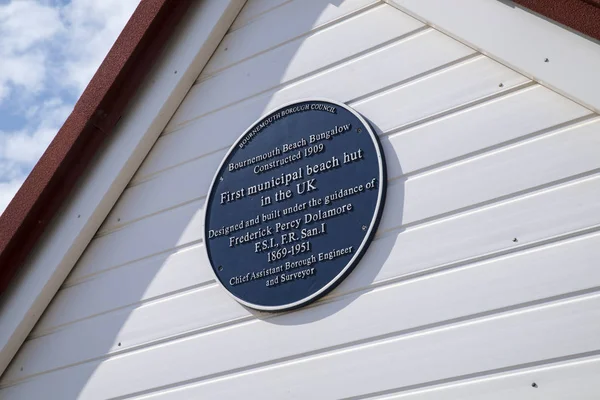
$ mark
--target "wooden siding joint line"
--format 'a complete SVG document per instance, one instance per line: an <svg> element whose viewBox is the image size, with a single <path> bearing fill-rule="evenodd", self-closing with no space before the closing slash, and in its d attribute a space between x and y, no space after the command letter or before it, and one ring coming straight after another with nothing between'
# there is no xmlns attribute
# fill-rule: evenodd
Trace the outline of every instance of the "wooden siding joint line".
<svg viewBox="0 0 600 400"><path fill-rule="evenodd" d="M158 256L164 254L173 253L190 248L203 243L203 239L196 239L198 240L191 241L187 243L175 246L169 249L157 252L138 258L110 267L101 270L93 273L91 273L72 281L66 281L62 286L62 288L66 288L80 284L91 279L96 276L104 273L110 271L138 262Z"/></svg>
<svg viewBox="0 0 600 400"><path fill-rule="evenodd" d="M536 74L512 64L512 63L498 56L493 52L488 51L484 48L477 46L469 41L462 38L442 27L437 25L406 7L398 4L398 0L383 0L387 4L429 26L443 34L457 41L490 58L508 68L536 82L550 90L558 94L567 98L581 106L586 108L591 111L600 114L600 105L597 109L594 105L587 103L578 97L562 90L546 80L539 78ZM535 14L536 13L528 9L528 12ZM538 14L536 18L541 18ZM563 29L568 30L564 26ZM527 38L522 39L527 41ZM549 24L553 23L548 21ZM597 42L597 40L592 41Z"/></svg>
<svg viewBox="0 0 600 400"><path fill-rule="evenodd" d="M404 41L411 40L425 33L434 30L428 26L422 26L411 31L383 42L322 67L316 69L274 86L259 91L245 97L195 116L161 133L161 138L168 136L182 130L196 121L212 114L268 93L289 87L301 82L307 81L326 72L330 71L352 62L360 58L390 47L394 46ZM212 154L225 148L221 148L204 155ZM200 84L201 82L195 83Z"/></svg>
<svg viewBox="0 0 600 400"><path fill-rule="evenodd" d="M551 135L566 130L575 128L588 123L593 123L598 120L598 115L591 112L589 114L570 120L536 131L502 142L486 147L431 165L407 173L391 179L407 179L429 174L434 171L440 169L472 159L489 154L493 154L493 152L517 145L521 145L545 135ZM392 136L398 133L403 133L404 129L389 134ZM531 86L523 88L519 88L515 91L525 90ZM455 112L459 112L463 110L455 110ZM513 93L503 93L508 95Z"/></svg>
<svg viewBox="0 0 600 400"><path fill-rule="evenodd" d="M599 295L600 286L580 290L511 305L433 323L353 341L289 357L279 360L272 360L265 365L270 365L308 357L318 356L322 354L384 340L394 340L401 336L410 336L416 334L420 334L433 330L445 329L457 324L471 323L475 320L483 318L494 318L523 309L550 306L554 303L576 301L580 298ZM338 296L327 296L306 308L312 308L338 301L345 297L354 296L358 293L365 294L384 287L389 287L428 276L445 273L451 269L469 268L474 264L530 250L587 235L597 235L600 225L591 229L587 229L521 247L483 260L470 261L466 263L456 264L452 267L428 269L415 274L406 275L402 277L385 280L366 287L344 293ZM128 348L119 349L102 356L91 358L80 362L59 367L52 370L64 369L89 362L103 360L170 342L188 338L192 336L201 335L251 322L257 320L256 316L248 316L205 327L188 331L139 344ZM222 372L210 377L203 377L199 381L240 373L237 369ZM263 363L246 366L240 372L263 368ZM10 382L5 387L12 386L20 381L51 371L47 371ZM292 311L276 315L268 314L265 318L276 318L281 315L292 313Z"/></svg>
<svg viewBox="0 0 600 400"><path fill-rule="evenodd" d="M597 116L594 112L571 120L524 135L453 158L406 173L389 179L390 182L397 180L405 180L427 174L439 169L445 168L454 164L478 157L486 153L523 143L535 138L567 128L572 128L589 120L594 120ZM405 131L419 126L445 117L505 96L537 86L536 82L526 82L526 83L509 88L505 91L488 96L442 112L399 128L382 133L380 137L393 136L397 134L401 134ZM100 229L93 239L96 239L117 232L129 225L134 223L187 205L194 202L200 201L206 198L206 194L190 199L133 219L113 225L110 229L104 230ZM165 170L169 170L176 167L170 167ZM140 181L138 185L143 183L147 181ZM156 173L164 172L164 170Z"/></svg>
<svg viewBox="0 0 600 400"><path fill-rule="evenodd" d="M58 331L62 330L66 327L83 321L129 308L135 308L147 305L161 301L167 298L206 289L216 285L216 280L209 280L185 287L166 293L164 293L135 302L124 304L118 307L92 314L64 323L33 333L26 339L26 342L56 333Z"/></svg>
<svg viewBox="0 0 600 400"><path fill-rule="evenodd" d="M286 0L281 3L274 6L260 13L255 15L251 18L247 20L244 24L240 25L235 28L230 28L227 32L227 34L234 32L252 23L263 16L295 0Z"/></svg>
<svg viewBox="0 0 600 400"><path fill-rule="evenodd" d="M263 89L248 96L241 98L198 115L182 124L176 126L176 129L163 132L160 137L169 135L180 130L184 127L202 118L217 112L244 102L262 95L271 92L311 79L327 71L330 71L364 56L378 51L385 48L390 47L405 40L409 40L431 29L426 26L422 26L407 33L391 39L349 56L336 61L330 64L301 75L287 81L271 87Z"/></svg>
<svg viewBox="0 0 600 400"><path fill-rule="evenodd" d="M559 304L575 301L590 297L600 297L600 286L589 289L525 303L437 322L416 327L387 333L300 353L218 372L203 376L139 391L115 398L116 399L124 399L136 396L144 396L213 380L227 378L271 368L276 365L280 365L322 357L358 348L361 346L379 344L413 336L421 335L475 323L480 319L494 319L525 312L530 312L534 309L553 307ZM540 360L525 364L521 364L497 369L494 373L511 371L565 361L600 355L600 350L546 360ZM235 320L235 325L257 321L257 317L246 317ZM189 332L167 341L185 339L192 335L200 335L206 332ZM140 351L151 345L164 344L165 340L160 343L153 342L136 347L134 351ZM478 376L487 372L479 372L471 375ZM267 316L267 318L274 318L274 316ZM225 329L230 326L218 328Z"/></svg>
<svg viewBox="0 0 600 400"><path fill-rule="evenodd" d="M431 381L403 387L374 392L368 394L346 398L345 400L360 400L379 399L383 396L397 395L405 392L431 389L437 386L444 386L452 384L457 384L479 378L486 378L508 373L515 374L528 369L550 367L566 363L571 363L579 361L584 362L597 357L600 362L600 350L599 350L542 360L478 372L476 373L461 375L450 378Z"/></svg>
<svg viewBox="0 0 600 400"><path fill-rule="evenodd" d="M336 25L358 16L370 10L385 5L379 0L372 3L352 11L346 14L327 22L301 34L300 34L255 53L249 56L245 57L223 67L219 68L204 75L201 74L195 81L193 85L194 86L203 82L217 75L223 71L276 49L304 37L308 37Z"/></svg>

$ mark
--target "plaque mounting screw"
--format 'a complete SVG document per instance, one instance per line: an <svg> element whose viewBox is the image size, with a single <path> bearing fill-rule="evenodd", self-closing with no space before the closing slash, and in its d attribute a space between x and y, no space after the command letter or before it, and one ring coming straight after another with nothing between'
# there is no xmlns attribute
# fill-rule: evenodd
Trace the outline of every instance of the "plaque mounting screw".
<svg viewBox="0 0 600 400"><path fill-rule="evenodd" d="M220 265L218 268L218 271L222 271L223 269L222 265L221 267Z"/></svg>
<svg viewBox="0 0 600 400"><path fill-rule="evenodd" d="M365 225L363 225L362 228L363 231L366 231L367 230L367 226Z"/></svg>
<svg viewBox="0 0 600 400"><path fill-rule="evenodd" d="M358 127L360 128L357 128L357 133L361 133L362 132L362 128Z"/></svg>
<svg viewBox="0 0 600 400"><path fill-rule="evenodd" d="M218 179L222 182L223 181L223 177L221 177Z"/></svg>

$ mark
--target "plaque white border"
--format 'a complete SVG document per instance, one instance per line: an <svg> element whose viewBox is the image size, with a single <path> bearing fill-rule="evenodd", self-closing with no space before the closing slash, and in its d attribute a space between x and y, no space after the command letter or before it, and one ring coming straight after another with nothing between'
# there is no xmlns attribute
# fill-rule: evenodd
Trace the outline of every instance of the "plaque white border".
<svg viewBox="0 0 600 400"><path fill-rule="evenodd" d="M356 266L366 251L375 234L374 229L378 224L381 218L383 210L387 183L386 165L379 139L366 119L348 105L329 99L317 97L297 100L283 104L265 113L251 124L247 130L233 143L221 162L212 180L205 204L204 213L204 219L202 225L202 238L205 245L205 252L211 266L211 271L215 279L225 290L229 295L242 305L256 310L273 312L294 309L312 302L335 288ZM209 199L214 195L213 190L226 161L232 153L237 150L237 146L256 124L278 110L303 102L327 102L345 109L354 115L365 127L373 142L376 151L379 170L379 181L377 201L374 213L363 240L351 259L341 271L322 288L316 292L298 301L278 306L266 306L250 303L237 297L221 283L208 254L208 244L206 240L206 221Z"/></svg>

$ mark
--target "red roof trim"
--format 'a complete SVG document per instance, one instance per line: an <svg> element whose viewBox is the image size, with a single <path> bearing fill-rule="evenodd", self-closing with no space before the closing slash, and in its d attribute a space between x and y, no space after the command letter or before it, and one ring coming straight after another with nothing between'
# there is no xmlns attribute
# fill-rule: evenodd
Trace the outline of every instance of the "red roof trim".
<svg viewBox="0 0 600 400"><path fill-rule="evenodd" d="M600 40L600 0L514 0L514 2L535 12L566 26L595 39Z"/></svg>
<svg viewBox="0 0 600 400"><path fill-rule="evenodd" d="M96 73L79 99L70 115L0 218L0 294L4 292L13 277L75 185L82 172L121 117L124 110L159 55L169 37L191 2L175 0L142 0Z"/></svg>

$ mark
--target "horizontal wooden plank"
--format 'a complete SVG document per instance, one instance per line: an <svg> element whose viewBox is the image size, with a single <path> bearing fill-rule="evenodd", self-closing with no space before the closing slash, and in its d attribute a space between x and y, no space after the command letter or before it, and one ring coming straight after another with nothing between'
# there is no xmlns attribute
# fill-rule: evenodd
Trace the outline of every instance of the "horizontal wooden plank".
<svg viewBox="0 0 600 400"><path fill-rule="evenodd" d="M203 260L202 265L206 263L204 246L200 244L172 253L165 253L136 262L121 268L111 269L104 273L90 276L84 281L78 281L70 277L67 281L67 286L60 290L54 298L51 305L42 316L31 338L38 334L47 334L54 330L58 329L64 324L117 309L129 306L137 306L140 301L149 301L168 294L202 286L207 284L214 283L214 278L209 269L193 267L199 265L198 260ZM111 293L110 297L105 295Z"/></svg>
<svg viewBox="0 0 600 400"><path fill-rule="evenodd" d="M275 9L271 12L261 16L245 27L227 34L220 43L208 64L201 73L200 77L211 75L232 65L292 40L306 35L312 31L323 28L337 21L342 20L380 2L375 0L336 0L334 4L321 0L295 0ZM400 15L407 15L399 11Z"/></svg>
<svg viewBox="0 0 600 400"><path fill-rule="evenodd" d="M382 139L387 146L386 153L392 152L393 156L401 161L401 173L410 175L427 168L439 165L448 160L455 160L465 156L490 150L490 149L533 134L538 135L549 129L557 130L557 126L590 114L588 110L546 88L536 85L463 110L404 131L389 138Z"/></svg>
<svg viewBox="0 0 600 400"><path fill-rule="evenodd" d="M122 120L111 131L110 139L86 137L73 151L85 160L86 168L68 196L68 200L60 201L60 207L39 238L29 237L26 243L35 244L35 249L27 253L19 277L11 282L10 295L3 295L0 317L0 372L4 370L77 261L104 219L150 150L177 107L184 98L194 79L201 71L244 3L240 0L208 0L191 4L177 26L156 33L155 39L162 42L160 55L146 62L153 62L148 75L139 81L140 86L123 111ZM144 3L137 15L156 12L159 3ZM125 67L123 59L113 58L115 65L124 65L119 81L131 72L130 66ZM115 112L125 104L125 98L119 98L118 103L102 109L109 113ZM143 54L151 54L153 50L140 47L133 57L143 59ZM55 189L36 187L36 191L51 193ZM97 76L99 82L107 83L109 75ZM104 143L92 158L91 152L100 142ZM98 99L106 95L96 92ZM65 188L56 188L59 194ZM144 28L136 24L135 30ZM122 50L134 44L128 43ZM72 168L83 168L82 164Z"/></svg>
<svg viewBox="0 0 600 400"><path fill-rule="evenodd" d="M133 222L157 213L192 201L196 201L206 196L213 178L228 150L222 150L154 176L149 180L125 190L105 220L97 235L102 236Z"/></svg>
<svg viewBox="0 0 600 400"><path fill-rule="evenodd" d="M527 78L483 56L461 63L447 69L400 86L352 104L354 108L369 119L380 130L385 132L411 124L430 116L506 90L528 82Z"/></svg>
<svg viewBox="0 0 600 400"><path fill-rule="evenodd" d="M390 242L383 248L396 245L402 250L394 253L398 269L384 269L378 273L381 280L495 252L507 250L550 237L600 224L600 204L594 200L600 195L600 178L592 178L541 192L517 201L511 201L441 221L401 231L398 236L383 239ZM174 224L187 225L186 218L189 213L194 213L193 209L187 211L183 218L166 216L157 220L151 218L138 229L137 223L125 228L122 236L120 232L107 236L117 243L126 242L130 232L133 237L145 234L153 238L142 242L158 243L160 248L169 246L169 238L161 237L161 232L168 232ZM48 311L53 317L41 321L33 332L45 332L65 323L88 316L84 300L69 296L70 300L64 302L76 310L56 312ZM89 269L83 264L73 271L67 283L77 282L103 270L103 264L91 265ZM205 275L210 273L203 249L198 251L199 268L205 269ZM388 192L389 204L402 196L394 194L394 184ZM401 215L388 206L384 211L384 218ZM360 285L363 280L373 278L358 277L358 283L350 284L350 289ZM200 238L201 221L196 220L197 225L196 238ZM139 245L148 253L156 248ZM101 286L97 291L110 290L111 286ZM357 270L347 279L352 282L353 276L361 273ZM202 204L197 204L196 214L200 214ZM154 278L146 274L146 282ZM83 301L81 308L73 305ZM518 238L518 245L513 242L513 238ZM410 270L404 270L405 266L410 266ZM96 309L93 305L89 305L91 310ZM121 285L128 285L126 279ZM503 220L503 225L495 222Z"/></svg>
<svg viewBox="0 0 600 400"><path fill-rule="evenodd" d="M429 269L442 267L501 252L512 251L539 241L600 224L600 203L594 200L600 197L600 178L593 177L540 192L517 200L513 200L451 218L386 235L379 240L385 241L383 249L395 248L389 255L396 261L390 267L382 268L375 277L368 271L358 269L333 294L337 295L380 281ZM142 294L132 291L113 297L129 299L119 306L125 306L136 300L136 295L141 302L152 297L168 294L170 290L176 290L177 279L170 281L170 274L179 275L178 270L171 270L178 263L166 262L163 271L155 277L152 273L163 260L160 256L124 267L139 270L136 266L149 264L149 269L137 277L135 273L123 272L120 280L119 269L111 270L106 279L99 275L86 286L87 293L104 293L119 287L148 285L148 289ZM67 323L116 308L112 301L100 301L85 296L75 286L64 292L60 292L61 304L55 312L52 305L46 313L49 317L41 320L34 331L36 335L47 333ZM198 273L205 277L212 275L202 246L178 256L182 261L198 267ZM76 269L67 282L71 284L78 282L77 277L90 278ZM188 284L177 287L180 291L203 281L190 280ZM131 278L137 280L135 284L129 283ZM153 291L155 287L165 289ZM384 259L377 262L382 265Z"/></svg>
<svg viewBox="0 0 600 400"><path fill-rule="evenodd" d="M183 123L281 85L309 75L314 72L356 56L366 51L421 28L423 24L386 5L382 5L364 12L352 18L343 20L327 29L319 31L305 38L301 38L247 60L195 85L177 111L166 129L169 130Z"/></svg>
<svg viewBox="0 0 600 400"><path fill-rule="evenodd" d="M419 390L403 392L398 394L389 396L373 397L373 399L386 400L453 400L457 399L466 400L501 400L505 399L518 400L561 400L565 399L592 400L597 398L597 394L600 393L600 382L597 378L600 373L600 357L589 357L582 360L566 362L559 362L539 367L527 368L521 368L516 371L469 379L463 379L453 384L433 387Z"/></svg>
<svg viewBox="0 0 600 400"><path fill-rule="evenodd" d="M403 207L387 207L380 231L430 218L505 196L534 187L544 185L598 168L599 164L596 154L600 145L600 137L597 133L600 121L595 119L549 134L520 143L442 169L395 183L395 190L388 191L389 204L403 204ZM143 250L164 251L188 241L201 239L200 225L202 216L202 200L154 217L152 221L142 220L129 229L123 229L94 240L83 255L75 274L89 274L91 270L105 269L147 256ZM141 229L145 230L128 237L138 240L153 237L162 242L159 247L155 241L150 241L144 246L131 246L131 242L121 238ZM393 152L388 152L387 160L390 177L396 177L401 170L401 163L392 157ZM113 245L118 247L112 256L106 254L106 249ZM165 231L162 225L157 226L155 221L163 221L170 229ZM194 214L198 223L188 222L187 218L191 218L190 212ZM531 162L531 154L536 154L536 162ZM439 196L444 196L445 202L438 202Z"/></svg>
<svg viewBox="0 0 600 400"><path fill-rule="evenodd" d="M373 270L358 268L342 282L336 290L339 294L349 292L358 287L363 287L365 282L380 282L435 270L453 267L502 254L516 252L531 245L578 233L589 228L596 229L600 226L600 215L595 215L600 206L592 199L600 193L600 177L597 176L549 189L447 218L416 226L392 231L382 236L372 243L368 254L373 265L382 265L381 269ZM389 257L394 263L386 262Z"/></svg>
<svg viewBox="0 0 600 400"><path fill-rule="evenodd" d="M236 30L252 22L256 19L273 10L278 7L279 7L294 0L248 0L229 29L229 32Z"/></svg>
<svg viewBox="0 0 600 400"><path fill-rule="evenodd" d="M459 101L475 100L486 93L491 94L505 90L493 84L500 75L507 80L506 87L521 84L525 79L484 58L479 58L450 69L444 73L434 74L431 78L420 80L420 84L410 85L399 92L393 91L356 104L357 111L364 111L363 115L370 120L380 134L392 128L416 121L423 117L450 108ZM205 196L213 176L209 171L216 171L227 150L222 150L156 175L151 179L128 189L123 195L108 217L100 230L102 234L127 223L155 213ZM557 110L556 114L541 112L549 118L542 121L541 126L546 127L561 123L588 113L586 109L546 92L548 97L553 97L557 104L552 109ZM417 90L426 93L436 86L438 93L435 101L426 100L412 101L412 109L398 112L389 104L403 104L405 98L412 97ZM466 122L469 126L462 131L479 136L484 117L471 122L470 118L459 118L460 122ZM466 76L473 76L470 80L473 90L463 95L463 87L454 83ZM443 143L450 148L456 148L452 143L456 141L452 136L444 135ZM428 148L428 135L424 135L423 140L413 143L415 147ZM496 136L514 138L510 130L503 130L501 125ZM397 156L393 155L395 149L389 147L384 150L391 153L386 157L398 165ZM439 156L436 162L445 162L448 152L434 153L431 157ZM389 177L399 177L403 172L397 168L389 171ZM522 119L534 120L534 115L525 115ZM436 125L435 129L445 129L443 123ZM378 109L390 110L388 114L373 110ZM194 179L195 185L181 185ZM402 102L396 103L400 95ZM518 130L523 134L532 133ZM495 144L491 135L491 145ZM541 116L538 110L535 116Z"/></svg>
<svg viewBox="0 0 600 400"><path fill-rule="evenodd" d="M133 180L133 184L141 182L157 172L189 161L218 150L227 148L261 115L276 107L299 98L317 95L347 102L409 79L464 57L474 54L473 50L432 29L414 35L315 75L287 86L241 102L225 109L208 115L191 123L180 130L161 137L155 145ZM198 92L203 96L210 96L210 93ZM353 85L346 84L350 80L354 81ZM403 59L402 63L394 62L398 59ZM229 118L233 114L237 118Z"/></svg>
<svg viewBox="0 0 600 400"><path fill-rule="evenodd" d="M390 178L396 178L476 152L534 133L550 128L589 114L588 110L540 86L536 86L426 124L382 140L384 151L388 160L388 174ZM205 196L212 180L212 175L204 171L216 171L227 150L223 150L166 171L143 183L127 189L100 230L101 235L115 228L144 217ZM396 121L403 122L403 113L393 112ZM195 180L195 185L181 185L181 182ZM378 118L370 118L373 124L378 124ZM386 134L377 128L379 134Z"/></svg>
<svg viewBox="0 0 600 400"><path fill-rule="evenodd" d="M397 52L385 66L371 63L403 45L442 35L428 28L406 39L380 45L291 80L295 83L274 89L180 126L181 130L162 137L192 138L204 147L185 154L165 153L166 165L134 182L82 258L74 273L0 382L2 398L100 398L138 395L155 399L264 397L335 398L354 396L420 397L457 398L468 392L471 398L527 398L525 389L506 386L514 374L547 371L546 363L599 354L600 274L595 266L600 250L600 166L593 156L598 153L600 118L592 119L588 111L482 56L454 59L434 66L430 59L441 60L439 47L418 59L430 64L428 69L400 66ZM302 93L311 94L328 75L332 84L323 90L348 95L348 101L374 122L388 157L391 182L382 226L359 268L326 298L303 310L276 315L245 310L212 280L201 239L203 198L197 187L205 189L223 151L240 132L220 130L242 122L215 121L237 111L255 118L267 106ZM345 81L331 79L334 74L356 80L364 59L365 85L358 89L341 89ZM321 25L314 36L358 20L359 16L346 14L335 22ZM258 29L252 26L295 1L261 14L234 32ZM575 384L554 379L554 398ZM197 87L224 76L238 67L221 69ZM288 46L277 44L271 52L251 55L244 65ZM269 78L266 74L249 93L258 91ZM489 389L492 375L505 385ZM486 73L464 73L466 67L475 66ZM579 383L582 378L570 369L568 377ZM473 393L463 388L470 384L479 384ZM370 7L362 16L384 7ZM202 125L211 129L189 133ZM591 380L590 369L581 372ZM399 78L412 68L414 74ZM447 384L461 379L461 385Z"/></svg>
<svg viewBox="0 0 600 400"><path fill-rule="evenodd" d="M180 246L192 244L201 240L201 232L203 221L203 201L196 201L166 212L136 222L108 235L97 238L91 241L67 280L77 281L105 270L137 261L164 252L169 251Z"/></svg>
<svg viewBox="0 0 600 400"><path fill-rule="evenodd" d="M600 44L547 18L541 17L527 9L500 1L458 0L451 2L441 2L437 0L388 0L389 3L417 17L456 38L467 43L500 61L514 68L576 101L600 113L600 82L597 78L597 72L600 68Z"/></svg>
<svg viewBox="0 0 600 400"><path fill-rule="evenodd" d="M358 268L325 300L335 298L345 304L341 295L364 289L375 283L424 271L465 264L478 256L510 250L524 244L566 233L565 228L578 229L592 222L600 223L600 205L592 199L600 193L600 177L582 183L569 185L541 195L530 197L450 220L400 232L380 238L373 242L361 265L371 268ZM19 377L81 361L78 357L92 358L192 331L198 332L253 317L252 313L240 306L217 284L149 304L129 307L68 326L53 334L29 341L22 352L23 361L15 364L29 364L25 372L13 371ZM593 287L598 284L588 270L594 264L595 252L600 250L600 234L590 236L519 253L480 264L481 270L473 266L456 270L446 290L452 290L467 284L482 288L492 299L496 296L512 305ZM95 341L93 332L105 330L113 333L108 344L100 337ZM52 349L60 349L63 343L69 343L70 352L57 356ZM71 303L88 303L84 295L78 298L70 295ZM441 293L446 284L440 284L431 294L432 298ZM419 286L414 295L427 297L425 287ZM520 288L505 292L507 282ZM518 276L536 276L536 279L514 279ZM518 232L518 244L511 241ZM210 268L205 260L201 268ZM538 296L527 300L520 296ZM459 304L453 303L452 308L460 309ZM434 281L439 278L430 277L427 282ZM27 358L29 354L36 354L36 358ZM196 307L203 304L210 304L210 307ZM491 279L492 284L480 280ZM82 310L76 307L71 313ZM568 219L571 224L561 223ZM61 318L55 311L55 318ZM591 186L587 190L581 186Z"/></svg>
<svg viewBox="0 0 600 400"><path fill-rule="evenodd" d="M299 398L342 398L425 384L445 379L494 370L600 350L600 325L595 320L600 317L600 296L596 296L510 313L500 316L399 338L393 338L330 353L325 356L318 355L298 362L284 362L275 367L267 367L247 373L239 373L227 379L215 379L165 391L152 397L156 399L199 398L233 398L241 394L250 398L259 396L264 399L279 399L292 396ZM198 363L190 359L187 369L194 368ZM338 327L332 337L344 330ZM285 345L293 347L295 343L287 341ZM368 309L366 313L379 314ZM123 385L131 386L128 379ZM170 373L165 367L161 372ZM383 364L391 368L380 368Z"/></svg>
<svg viewBox="0 0 600 400"><path fill-rule="evenodd" d="M410 177L404 182L395 183L404 188L390 193L394 193L388 197L390 204L403 204L403 207L391 207L386 219L382 220L378 230L382 231L396 227L399 221L406 225L495 200L515 193L546 185L566 178L600 168L600 160L597 156L600 149L600 119L596 118L570 127L490 152L480 156L457 163L445 168ZM392 159L394 153L386 152L388 168L391 177L395 168L402 168L402 159Z"/></svg>
<svg viewBox="0 0 600 400"><path fill-rule="evenodd" d="M332 294L337 295L369 284L374 281L380 281L416 272L461 262L478 257L514 249L549 238L600 224L600 205L596 200L600 195L600 178L594 177L561 186L532 195L434 223L407 229L381 238L387 244L381 245L383 249L399 247L389 254L395 261L392 266L380 269L375 277L359 268L348 278L349 284L345 287L345 283ZM34 331L36 335L47 333L64 324L135 302L167 294L171 291L181 290L206 281L211 275L203 247L199 246L190 251L175 255L172 260L181 260L181 269L188 265L198 266L180 273L179 264L169 259L156 277L153 272L164 262L161 255L122 268L131 268L133 272L122 272L118 269L109 271L105 279L102 274L92 276L92 280L81 291L75 286L59 293L60 305L50 307ZM84 293L105 293L115 288L138 287L148 285L146 292L126 291L114 296L114 300L97 300L93 297L85 297ZM76 270L66 283L71 284L78 282L77 277L90 279ZM192 279L185 283L191 273L205 278ZM116 305L121 299L123 304ZM512 242L515 237L519 242Z"/></svg>
<svg viewBox="0 0 600 400"><path fill-rule="evenodd" d="M379 229L380 232L401 226L440 217L446 214L475 207L574 176L596 170L600 167L597 153L600 149L599 119L594 119L554 132L519 143L426 173L394 181L388 191L387 207ZM108 235L96 238L83 254L73 276L79 277L91 274L194 241L201 240L201 228L203 201L199 200L183 206L134 223ZM401 169L401 161L393 158L392 153L388 151L386 160L391 177L396 176ZM441 195L444 199L443 203L438 201ZM389 205L399 204L403 206L395 207ZM531 161L534 154L535 162Z"/></svg>
<svg viewBox="0 0 600 400"><path fill-rule="evenodd" d="M193 380L206 381L188 387L187 397L227 398L240 390L250 396L267 393L273 399L282 398L285 390L291 389L301 398L310 398L310 393L324 393L328 399L386 390L560 357L600 350L600 325L595 322L600 315L600 295L596 294L491 316L481 314L491 310L503 311L507 307L569 292L599 286L600 272L595 266L600 247L595 234L595 244L582 239L461 270L451 271L358 294L354 294L299 311L257 320L214 332L172 341L148 349L52 372L7 389L7 395L25 399L42 386L48 395L58 398L72 398L74 392L91 399L115 397ZM354 387L330 383L334 376L353 377ZM393 318L385 318L378 310L385 310L391 303L398 304ZM285 385L268 386L274 375L285 381ZM215 379L228 371L234 372L227 380ZM250 373L235 373L254 366L260 367ZM311 381L311 385L293 384L298 379ZM366 380L356 378L367 371L372 371ZM392 369L375 368L376 365L395 365ZM466 315L477 319L461 322ZM319 355L320 351L328 351L326 358ZM111 333L103 332L103 338L111 337ZM66 344L53 349L67 349ZM82 381L91 369L93 374ZM515 279L517 273L525 279ZM315 391L305 391L308 385Z"/></svg>

